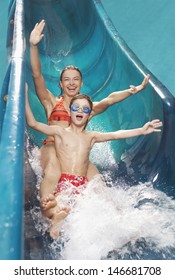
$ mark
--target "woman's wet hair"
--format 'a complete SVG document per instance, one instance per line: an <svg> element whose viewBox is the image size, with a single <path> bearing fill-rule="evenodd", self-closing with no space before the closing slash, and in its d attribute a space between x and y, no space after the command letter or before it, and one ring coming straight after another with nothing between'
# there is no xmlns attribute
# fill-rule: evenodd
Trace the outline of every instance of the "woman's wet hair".
<svg viewBox="0 0 175 280"><path fill-rule="evenodd" d="M73 65L68 65L70 66L66 66L62 71L60 75L60 81L62 81L62 79L63 75L66 70L75 70L80 74L81 80L82 78L82 74L79 68ZM63 91L61 87L61 91L59 96L62 96L63 95Z"/></svg>

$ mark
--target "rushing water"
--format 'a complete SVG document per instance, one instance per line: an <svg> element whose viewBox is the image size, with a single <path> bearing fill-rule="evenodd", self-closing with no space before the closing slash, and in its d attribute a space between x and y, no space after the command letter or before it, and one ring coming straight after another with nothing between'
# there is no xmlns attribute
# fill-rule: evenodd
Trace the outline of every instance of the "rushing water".
<svg viewBox="0 0 175 280"><path fill-rule="evenodd" d="M82 260L117 259L175 259L175 201L162 192L153 188L150 183L136 185L131 187L119 181L111 183L109 174L103 173L104 177L107 182L107 188L102 184L98 176L93 180L87 184L87 188L83 190L77 195L73 195L69 192L62 193L63 201L71 205L71 211L64 221L60 225L60 237L56 240L49 240L46 246L51 259L78 259ZM43 219L39 207L34 206L31 211L32 217L35 223L35 226L43 237L49 228L49 222ZM38 185L41 178L41 171L38 164L37 153L35 149L31 157L33 158L30 162L34 169L38 179Z"/></svg>

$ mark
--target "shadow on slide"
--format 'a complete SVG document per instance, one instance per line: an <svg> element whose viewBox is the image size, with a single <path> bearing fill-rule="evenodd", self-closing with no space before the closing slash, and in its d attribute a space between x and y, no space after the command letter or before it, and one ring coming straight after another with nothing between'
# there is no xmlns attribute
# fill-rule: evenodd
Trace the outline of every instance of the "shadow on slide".
<svg viewBox="0 0 175 280"><path fill-rule="evenodd" d="M134 128L142 125L149 120L157 118L163 121L163 128L161 133L119 141L110 144L110 148L104 148L102 153L95 150L92 153L92 159L102 172L109 169L113 180L119 177L124 178L128 184L135 184L139 182L150 182L158 189L164 192L169 196L175 197L175 167L174 163L175 155L174 145L175 141L175 99L160 81L143 65L121 37L106 14L100 0L26 0L10 1L9 8L9 27L7 37L7 46L9 57L9 64L2 88L0 109L1 117L1 134L0 161L1 183L3 191L0 197L2 206L4 200L8 201L7 206L1 207L3 219L0 229L3 233L0 254L2 258L13 259L23 258L23 247L21 242L23 213L23 183L24 161L23 154L25 138L24 99L24 89L25 81L29 83L30 100L32 108L36 118L41 121L46 121L44 111L36 96L31 74L29 55L29 35L35 24L43 18L46 22L43 41L39 45L40 58L47 87L56 95L60 94L58 85L60 72L66 65L75 65L80 68L83 74L84 85L81 91L90 95L94 102L107 96L111 92L128 88L130 84L139 85L148 72L151 77L148 85L144 91L135 96L131 97L119 104L111 107L104 113L94 118L89 125L89 129L95 129L106 131ZM36 145L40 146L45 136L29 129L30 141ZM8 103L4 102L3 98L8 92ZM14 223L14 217L19 221ZM13 18L14 24L10 23Z"/></svg>

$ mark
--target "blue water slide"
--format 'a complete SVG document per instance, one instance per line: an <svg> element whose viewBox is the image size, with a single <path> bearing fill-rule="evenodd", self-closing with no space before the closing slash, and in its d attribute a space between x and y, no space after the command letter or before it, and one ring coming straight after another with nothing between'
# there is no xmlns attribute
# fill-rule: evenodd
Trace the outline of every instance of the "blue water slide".
<svg viewBox="0 0 175 280"><path fill-rule="evenodd" d="M0 171L1 175L0 192L1 207L0 212L0 217L1 221L0 226L0 233L1 237L0 246L0 259L21 259L23 255L23 194L24 178L23 174L24 170L24 132L25 128L24 101L25 70L24 47L24 18L23 1L11 1L9 5L9 11L7 20L9 24L7 39L7 47L9 52L8 65L1 92L0 109L1 114L0 139ZM7 102L3 101L5 95L9 96Z"/></svg>
<svg viewBox="0 0 175 280"><path fill-rule="evenodd" d="M106 131L112 131L120 129L128 129L141 126L151 119L158 118L164 122L162 132L126 140L118 141L111 143L110 150L105 152L105 157L110 160L110 154L118 165L109 163L104 165L104 160L98 155L94 153L93 160L102 172L110 168L112 178L122 177L130 184L148 181L152 182L155 187L163 191L170 196L175 197L175 169L174 164L175 154L174 150L175 136L175 100L173 96L166 88L141 62L128 46L114 27L99 0L38 0L10 1L9 16L15 15L14 22L14 30L10 25L7 36L9 43L9 62L1 93L1 136L0 159L1 185L1 213L2 221L0 225L1 240L0 257L8 259L23 258L22 249L23 240L22 236L23 194L23 179L24 167L23 162L24 152L24 86L26 79L29 86L29 95L31 106L36 118L41 121L46 121L44 111L36 95L31 73L29 54L29 35L36 22L44 19L46 23L44 31L44 38L39 47L42 70L47 86L55 95L60 94L58 85L60 72L65 66L72 64L80 68L82 72L84 81L82 92L89 94L94 101L100 100L113 91L125 89L131 84L137 85L141 83L145 75L149 73L151 77L148 85L143 92L109 108L106 112L94 118L89 125L89 129L96 129ZM31 129L28 131L32 142L40 147L45 136ZM5 104L3 97L8 93L8 100ZM13 45L11 45L11 37L13 33ZM24 40L27 44L24 51Z"/></svg>

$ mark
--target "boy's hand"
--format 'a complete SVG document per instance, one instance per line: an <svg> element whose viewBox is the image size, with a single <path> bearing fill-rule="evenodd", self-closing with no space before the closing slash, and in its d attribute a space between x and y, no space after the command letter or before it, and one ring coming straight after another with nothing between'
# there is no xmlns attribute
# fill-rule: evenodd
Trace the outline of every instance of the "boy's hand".
<svg viewBox="0 0 175 280"><path fill-rule="evenodd" d="M41 20L41 22L36 24L30 35L30 39L29 40L30 44L35 46L41 41L44 36L44 34L42 34L45 24L45 21L43 20Z"/></svg>
<svg viewBox="0 0 175 280"><path fill-rule="evenodd" d="M149 134L155 132L162 132L160 131L162 130L157 128L160 127L164 124L158 119L154 119L156 120L153 120L149 122L146 123L142 128L142 134L147 135L145 134Z"/></svg>
<svg viewBox="0 0 175 280"><path fill-rule="evenodd" d="M150 77L149 73L144 79L142 83L139 85L138 86L130 85L130 88L131 94L135 94L144 89L147 85L150 78Z"/></svg>

